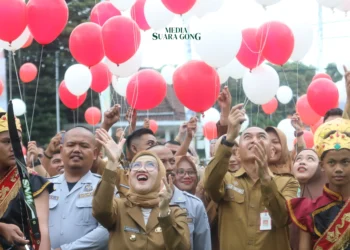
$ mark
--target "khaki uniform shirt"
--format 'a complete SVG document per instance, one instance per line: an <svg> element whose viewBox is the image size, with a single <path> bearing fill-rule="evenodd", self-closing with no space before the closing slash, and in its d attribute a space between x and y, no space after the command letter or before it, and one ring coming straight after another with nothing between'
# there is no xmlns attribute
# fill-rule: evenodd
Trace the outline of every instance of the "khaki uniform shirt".
<svg viewBox="0 0 350 250"><path fill-rule="evenodd" d="M294 177L286 176L275 176L270 172L273 177L272 181L266 185L262 185L259 179L255 184L242 167L234 175L227 173L229 160L231 153L231 148L223 145L220 145L213 160L209 164L205 173L204 185L205 189L213 200L219 204L219 231L220 249L225 250L286 250L290 249L288 229L288 214L286 206L286 199L297 197L297 192L299 185L297 181ZM260 214L267 210L272 220L272 229L268 231L264 231L260 230Z"/></svg>
<svg viewBox="0 0 350 250"><path fill-rule="evenodd" d="M114 171L106 169L98 186L95 192L93 202L93 215L104 227L108 229L110 233L109 244L109 249L138 250L190 250L190 235L187 223L187 212L177 206L171 207L171 212L169 216L163 217L158 217L160 212L158 207L153 208L148 219L147 225L145 225L144 219L140 206L135 206L126 199L116 198L113 199L113 193L117 178Z"/></svg>

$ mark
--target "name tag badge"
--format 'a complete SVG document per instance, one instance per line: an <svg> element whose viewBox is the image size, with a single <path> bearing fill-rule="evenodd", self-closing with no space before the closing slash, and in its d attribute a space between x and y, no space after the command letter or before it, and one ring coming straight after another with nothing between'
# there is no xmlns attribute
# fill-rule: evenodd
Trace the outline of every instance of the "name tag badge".
<svg viewBox="0 0 350 250"><path fill-rule="evenodd" d="M265 212L260 213L260 230L262 231L271 230L272 228L272 223L271 218L267 210L263 211Z"/></svg>
<svg viewBox="0 0 350 250"><path fill-rule="evenodd" d="M51 195L50 194L49 199L54 200L59 200L59 197L57 196Z"/></svg>
<svg viewBox="0 0 350 250"><path fill-rule="evenodd" d="M140 233L140 230L136 228L133 228L126 226L124 228L125 233L126 232Z"/></svg>
<svg viewBox="0 0 350 250"><path fill-rule="evenodd" d="M241 194L244 194L244 189L239 188L230 184L228 185L226 185L226 189L230 189L235 191Z"/></svg>
<svg viewBox="0 0 350 250"><path fill-rule="evenodd" d="M90 193L83 193L79 195L79 198L84 198L93 196L93 192L88 192Z"/></svg>

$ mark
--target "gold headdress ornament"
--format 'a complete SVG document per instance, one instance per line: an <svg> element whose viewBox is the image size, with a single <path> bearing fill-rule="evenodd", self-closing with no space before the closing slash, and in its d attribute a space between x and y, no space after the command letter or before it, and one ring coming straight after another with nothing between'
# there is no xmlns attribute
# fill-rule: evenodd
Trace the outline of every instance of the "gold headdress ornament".
<svg viewBox="0 0 350 250"><path fill-rule="evenodd" d="M4 111L1 107L0 109L0 133L3 132L7 131L9 130L8 125L8 117L6 111ZM22 132L21 124L19 119L17 117L16 119L16 124L17 130L21 131Z"/></svg>
<svg viewBox="0 0 350 250"><path fill-rule="evenodd" d="M346 119L339 118L323 124L319 127L314 135L314 140L315 148L317 155L321 158L322 154L327 151L330 150L350 149L350 120Z"/></svg>

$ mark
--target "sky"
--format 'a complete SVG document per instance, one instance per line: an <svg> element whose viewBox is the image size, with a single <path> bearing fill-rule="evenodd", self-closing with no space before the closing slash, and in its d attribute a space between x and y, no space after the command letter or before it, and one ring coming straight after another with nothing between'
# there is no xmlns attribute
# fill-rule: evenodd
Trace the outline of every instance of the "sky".
<svg viewBox="0 0 350 250"><path fill-rule="evenodd" d="M282 0L277 4L267 7L266 10L254 0L226 0L220 10L215 13L232 24L242 29L250 27L258 28L263 23L271 20L275 20L283 22L287 24L300 23L307 23L313 25L314 33L314 38L312 47L302 61L304 64L316 66L321 71L331 62L341 63L345 61L350 61L350 18L345 13L338 10L333 10L322 7L323 38L323 50L322 57L319 59L319 41L318 22L319 10L317 0ZM152 38L153 29L142 34L142 43L145 49L144 52L143 66L153 67L158 68L166 64L180 64L186 61L186 52L185 42L180 40L154 41ZM183 22L181 16L176 16L172 23L167 27L183 27ZM192 30L202 19L195 17L190 19L189 23ZM192 59L200 59L192 45ZM158 32L165 33L165 30Z"/></svg>

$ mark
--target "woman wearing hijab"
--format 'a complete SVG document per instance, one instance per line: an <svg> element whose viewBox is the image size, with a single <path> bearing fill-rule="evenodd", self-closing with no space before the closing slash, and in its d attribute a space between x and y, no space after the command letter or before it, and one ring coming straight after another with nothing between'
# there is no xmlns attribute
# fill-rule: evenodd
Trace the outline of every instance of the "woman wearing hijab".
<svg viewBox="0 0 350 250"><path fill-rule="evenodd" d="M323 187L326 183L326 177L320 166L320 162L316 152L311 149L303 149L296 157L294 163L292 167L292 172L297 180L298 180L301 186L298 193L298 198L308 198L313 200L322 195ZM290 228L290 238L291 246L293 250L299 250L299 236L300 232L298 227L296 225L292 224Z"/></svg>
<svg viewBox="0 0 350 250"><path fill-rule="evenodd" d="M190 235L187 223L187 212L176 206L169 206L172 195L172 182L170 177L168 185L165 176L165 169L160 159L154 153L147 151L142 151L135 156L130 164L129 181L130 190L127 194L125 199L114 198L115 184L117 180L116 170L118 167L118 161L121 154L123 145L125 141L124 139L117 145L105 130L97 130L97 141L104 147L109 160L101 181L95 192L93 202L93 216L110 232L109 249L124 249L161 250L170 249L179 250L190 250ZM163 180L164 187L160 188Z"/></svg>

